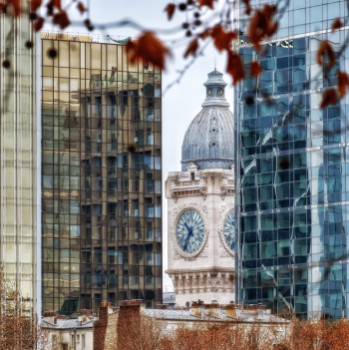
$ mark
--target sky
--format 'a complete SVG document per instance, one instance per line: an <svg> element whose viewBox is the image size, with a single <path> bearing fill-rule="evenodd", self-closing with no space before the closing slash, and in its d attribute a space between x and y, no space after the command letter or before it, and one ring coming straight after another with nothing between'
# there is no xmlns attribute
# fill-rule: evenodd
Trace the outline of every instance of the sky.
<svg viewBox="0 0 349 350"><path fill-rule="evenodd" d="M178 84L174 85L163 94L162 107L162 141L163 185L170 171L180 171L181 147L185 132L193 118L200 112L202 103L205 98L205 89L203 84L207 79L207 74L216 68L223 73L225 72L225 57L214 50L211 43L207 48L203 55L197 56L196 60L185 73ZM162 76L162 83L163 91L179 77L178 72L190 63L191 59L183 60L183 54L186 45L181 44L175 44L170 40L184 38L184 31L180 30L171 36L164 35L162 29L180 28L182 23L187 20L185 12L177 12L172 20L168 21L164 8L168 2L163 0L84 0L83 3L89 3L91 23L108 24L117 22L123 19L131 19L147 29L154 30L158 33L163 41L171 47L172 55ZM139 34L139 29L128 27L109 26L103 34L107 34L116 39L128 37L136 38ZM163 195L163 262L164 272L167 268L167 202ZM232 108L233 105L233 91L230 77L225 74L224 79L228 84L226 88L226 97ZM83 27L72 26L66 31L83 34L87 34L87 30ZM172 285L170 279L165 273L164 278L164 291ZM46 26L44 30L57 31L56 27ZM76 13L76 19L85 19Z"/></svg>

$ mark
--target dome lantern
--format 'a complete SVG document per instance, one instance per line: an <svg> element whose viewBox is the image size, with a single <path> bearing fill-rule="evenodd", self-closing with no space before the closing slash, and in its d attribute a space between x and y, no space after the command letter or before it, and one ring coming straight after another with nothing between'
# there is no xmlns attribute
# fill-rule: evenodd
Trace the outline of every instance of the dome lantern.
<svg viewBox="0 0 349 350"><path fill-rule="evenodd" d="M229 106L225 98L225 89L226 83L223 79L223 74L219 72L215 69L214 71L208 74L208 80L204 84L206 88L206 99L202 105L203 107L208 106L218 105L223 106Z"/></svg>

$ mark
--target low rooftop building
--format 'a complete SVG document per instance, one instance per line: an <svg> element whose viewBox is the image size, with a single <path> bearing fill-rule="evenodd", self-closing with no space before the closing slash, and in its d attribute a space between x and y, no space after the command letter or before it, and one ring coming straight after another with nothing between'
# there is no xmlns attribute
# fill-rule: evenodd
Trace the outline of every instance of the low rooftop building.
<svg viewBox="0 0 349 350"><path fill-rule="evenodd" d="M236 331L245 330L252 330L258 328L258 333L264 335L259 339L272 339L273 346L279 344L281 339L284 339L287 333L289 321L274 315L262 305L248 305L244 308L240 305L233 304L227 305L221 305L215 302L210 304L192 303L190 307L170 308L164 304L155 309L146 309L140 300L123 301L119 309L109 313L101 308L99 313L100 321L95 324L95 350L128 349L132 349L141 345L137 342L150 342L154 348L155 339L165 338L163 336L173 336L178 329L199 330L203 330L218 325L227 325L235 328ZM101 318L101 311L103 315ZM98 332L98 339L96 335Z"/></svg>
<svg viewBox="0 0 349 350"><path fill-rule="evenodd" d="M204 331L213 326L224 325L238 333L253 334L256 329L260 335L259 339L268 339L275 347L286 338L289 321L274 315L262 305L246 305L244 309L238 304L221 305L214 301L210 304L204 304L200 302L193 303L188 307L170 308L165 304L160 305L155 309L146 309L144 304L139 300L123 301L119 308L114 308L105 302L99 307L98 318L86 312L75 319L67 319L48 312L42 322L42 327L48 331L49 344L44 348L50 350L66 350L70 349L79 350L124 350L133 349L148 342L152 344L153 348L156 341L175 335L177 330L185 329L199 331Z"/></svg>
<svg viewBox="0 0 349 350"><path fill-rule="evenodd" d="M74 319L66 318L62 316L57 316L55 312L46 312L42 320L42 327L45 333L45 350L66 350L70 349L79 350L93 350L93 340L94 336L93 332L94 330L93 325L99 319L93 315L88 311Z"/></svg>

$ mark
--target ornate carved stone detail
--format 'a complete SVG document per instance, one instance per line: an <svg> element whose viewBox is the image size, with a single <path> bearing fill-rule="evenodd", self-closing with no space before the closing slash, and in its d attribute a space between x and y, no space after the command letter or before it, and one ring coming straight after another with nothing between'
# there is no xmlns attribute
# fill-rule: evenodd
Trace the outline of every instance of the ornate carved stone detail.
<svg viewBox="0 0 349 350"><path fill-rule="evenodd" d="M223 243L222 245L220 241L219 248L219 256L223 258L224 256L224 258L232 256L231 255L231 253L228 253L227 249L223 246ZM222 235L222 232L219 232L219 235Z"/></svg>
<svg viewBox="0 0 349 350"><path fill-rule="evenodd" d="M217 299L221 303L227 303L235 298L235 285L233 277L235 273L235 262L233 254L227 250L224 244L224 221L228 214L234 208L233 175L231 170L215 169L200 170L195 167L186 171L170 174L166 184L166 195L169 200L168 211L169 229L168 233L169 251L169 268L177 297L177 303L183 307L187 301L193 301L199 298L207 302ZM177 242L176 229L177 223L182 213L190 208L199 212L204 221L205 229L205 240L200 250L194 254L186 254L181 251Z"/></svg>
<svg viewBox="0 0 349 350"><path fill-rule="evenodd" d="M235 285L234 278L232 278L234 272L229 272L224 271L215 273L207 272L191 272L171 274L170 276L172 279L174 286L176 294L185 294L189 296L193 296L193 300L202 293L212 292L217 293L234 293ZM189 299L188 301L193 301Z"/></svg>

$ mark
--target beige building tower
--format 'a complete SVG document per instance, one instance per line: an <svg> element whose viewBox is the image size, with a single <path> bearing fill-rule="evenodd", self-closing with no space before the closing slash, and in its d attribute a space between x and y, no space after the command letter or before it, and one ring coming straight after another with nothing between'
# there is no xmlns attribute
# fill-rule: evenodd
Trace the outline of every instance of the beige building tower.
<svg viewBox="0 0 349 350"><path fill-rule="evenodd" d="M215 70L208 75L208 79L205 84L206 90L206 98L199 113L194 119L187 130L182 147L182 171L169 173L165 189L168 202L168 272L174 285L177 305L183 306L188 302L200 299L206 303L216 300L223 305L235 300L235 230L234 207L234 140L233 136L234 124L234 119L224 95L225 83L220 72Z"/></svg>
<svg viewBox="0 0 349 350"><path fill-rule="evenodd" d="M1 126L0 147L0 261L4 268L5 278L13 283L13 287L19 291L24 301L27 301L28 312L35 311L37 299L37 247L38 225L37 226L40 199L38 190L37 123L36 55L35 40L32 28L32 23L27 15L14 18L1 12L0 17L0 50L1 54L0 77L0 122ZM27 2L23 2L23 11L26 11Z"/></svg>

